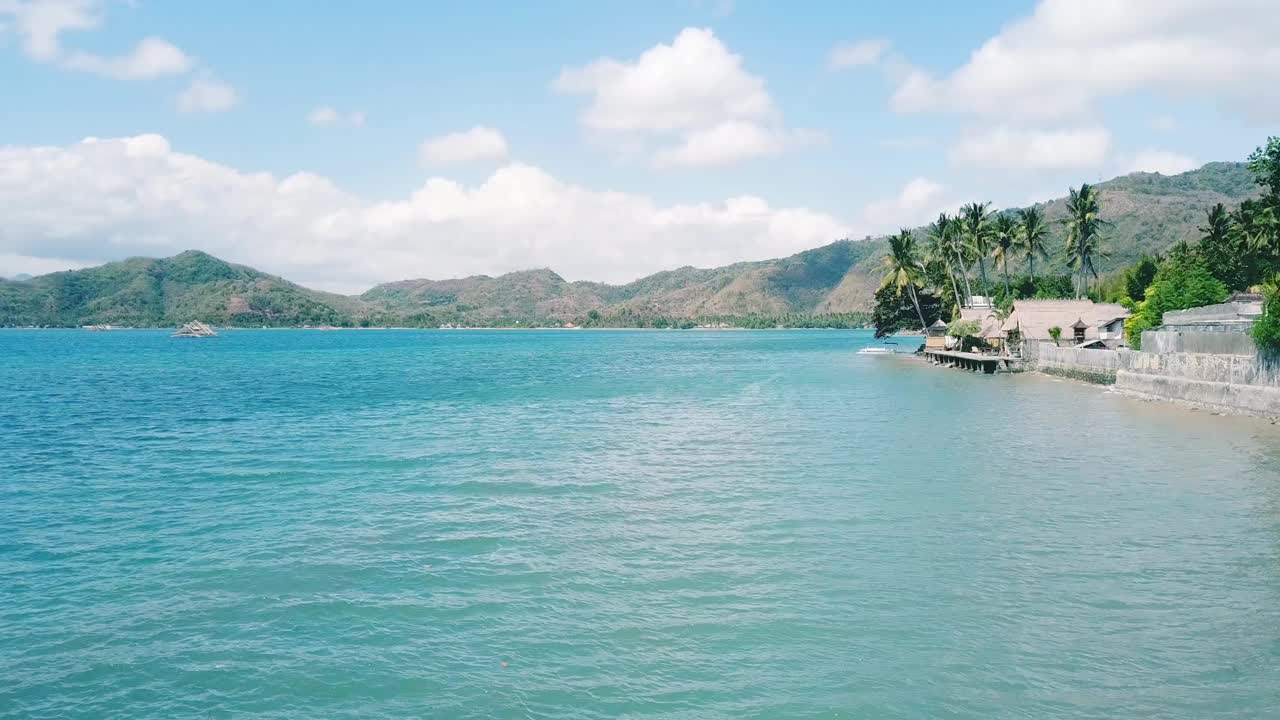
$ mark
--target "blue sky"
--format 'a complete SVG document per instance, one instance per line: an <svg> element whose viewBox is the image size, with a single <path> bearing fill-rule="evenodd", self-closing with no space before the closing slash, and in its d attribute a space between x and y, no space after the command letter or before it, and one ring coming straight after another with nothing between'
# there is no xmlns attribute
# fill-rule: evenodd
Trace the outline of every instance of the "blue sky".
<svg viewBox="0 0 1280 720"><path fill-rule="evenodd" d="M1063 194L1068 184L1140 170L1176 173L1210 160L1239 160L1277 128L1280 108L1249 93L1280 78L1280 59L1272 40L1280 30L1280 9L1262 0L1225 0L1227 4L1076 1L953 3L769 3L748 1L473 3L193 3L0 0L1 160L17 170L0 171L0 202L25 208L0 236L0 274L41 271L195 247L327 288L350 291L409 275L444 276L550 266L570 277L623 281L664 267L761 258L918 223L969 199L1016 205Z"/></svg>

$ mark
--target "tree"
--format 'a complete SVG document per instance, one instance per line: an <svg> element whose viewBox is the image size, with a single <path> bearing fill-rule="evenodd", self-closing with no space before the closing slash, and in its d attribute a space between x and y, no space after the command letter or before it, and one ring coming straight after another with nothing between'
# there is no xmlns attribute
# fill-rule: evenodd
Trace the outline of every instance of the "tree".
<svg viewBox="0 0 1280 720"><path fill-rule="evenodd" d="M1081 185L1080 189L1070 188L1067 203L1067 216L1063 221L1067 228L1067 242L1066 251L1068 264L1075 272L1077 277L1076 292L1077 298L1083 298L1087 294L1089 276L1098 277L1094 262L1094 257L1102 255L1100 248L1101 230L1108 223L1100 218L1100 210L1097 190L1086 183Z"/></svg>
<svg viewBox="0 0 1280 720"><path fill-rule="evenodd" d="M1038 207L1033 206L1019 211L1020 232L1019 237L1019 244L1029 264L1029 273L1033 286L1035 282L1035 273L1034 264L1037 257L1046 258L1048 254L1044 244L1048 234L1048 230L1043 213Z"/></svg>
<svg viewBox="0 0 1280 720"><path fill-rule="evenodd" d="M1265 195L1273 201L1280 200L1280 137L1270 136L1264 145L1257 148L1248 158L1248 167L1255 176L1256 182L1267 190Z"/></svg>
<svg viewBox="0 0 1280 720"><path fill-rule="evenodd" d="M927 329L917 294L917 288L923 284L924 269L916 254L915 239L911 231L903 228L898 235L889 237L890 251L882 258L882 269L883 279L879 288L892 288L900 295L905 288L917 313L922 331Z"/></svg>
<svg viewBox="0 0 1280 720"><path fill-rule="evenodd" d="M1126 269L1123 276L1126 296L1136 302L1144 299L1146 290L1154 279L1159 267L1158 261L1144 254L1138 262Z"/></svg>
<svg viewBox="0 0 1280 720"><path fill-rule="evenodd" d="M1138 304L1138 311L1125 322L1126 335L1132 348L1141 348L1141 331L1160 326L1165 312L1221 303L1230 295L1228 288L1209 272L1202 258L1195 254L1172 256L1161 265L1151 285L1146 291L1144 300Z"/></svg>
<svg viewBox="0 0 1280 720"><path fill-rule="evenodd" d="M940 213L936 221L929 226L928 233L929 242L927 253L929 259L942 265L950 282L957 304L963 305L960 294L958 284L952 266L952 240L955 234L953 220L945 213Z"/></svg>
<svg viewBox="0 0 1280 720"><path fill-rule="evenodd" d="M978 203L974 202L963 206L960 211L960 217L963 237L968 250L978 260L984 292L988 283L985 265L985 260L989 252L990 236L990 218L989 203Z"/></svg>
<svg viewBox="0 0 1280 720"><path fill-rule="evenodd" d="M913 304L905 294L899 294L894 287L883 287L875 293L875 303L871 319L877 338L884 337L904 329L914 327L920 319ZM944 308L942 300L926 290L922 290L916 295L925 320L931 323L943 317Z"/></svg>
<svg viewBox="0 0 1280 720"><path fill-rule="evenodd" d="M1248 264L1247 249L1240 241L1240 237L1231 232L1231 218L1223 203L1218 203L1207 211L1206 224L1199 227L1201 235L1198 251L1210 273L1232 289L1242 289L1247 287Z"/></svg>
<svg viewBox="0 0 1280 720"><path fill-rule="evenodd" d="M1016 251L1020 229L1012 214L1004 213L997 217L992 226L992 236L994 245L993 258L1003 273L1005 293L1006 298L1011 295L1008 266L1009 259Z"/></svg>
<svg viewBox="0 0 1280 720"><path fill-rule="evenodd" d="M1280 275L1276 275L1263 289L1264 297L1263 312L1260 318L1255 322L1252 331L1255 342L1260 351L1273 358L1280 354Z"/></svg>

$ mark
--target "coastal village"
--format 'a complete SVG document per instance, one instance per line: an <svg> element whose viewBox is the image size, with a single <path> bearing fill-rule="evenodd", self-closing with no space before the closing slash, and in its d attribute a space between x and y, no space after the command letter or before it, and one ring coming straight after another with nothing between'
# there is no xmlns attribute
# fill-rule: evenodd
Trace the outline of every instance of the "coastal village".
<svg viewBox="0 0 1280 720"><path fill-rule="evenodd" d="M1058 258L1072 273L1055 281L1034 275L1035 260L1049 261L1046 220L1039 207L995 213L984 203L967 204L954 216L942 215L929 227L926 244L919 250L913 233L906 229L890 239L877 298L876 327L879 336L919 329L926 337L918 353L933 365L991 374L1031 370L1106 385L1131 396L1180 402L1224 413L1280 418L1280 138L1271 138L1251 155L1249 164L1262 196L1244 200L1233 211L1220 203L1207 209L1198 242L1180 241L1167 251L1102 278L1095 268L1110 223L1102 216L1097 189L1086 184L1070 190L1062 220L1067 242ZM1031 274L1013 280L1010 260L1024 261ZM989 281L986 262L992 261L1004 282Z"/></svg>
<svg viewBox="0 0 1280 720"><path fill-rule="evenodd" d="M960 311L963 319L979 323L987 350L961 351L959 339L946 335L947 324L937 321L928 329L921 355L934 365L983 373L1034 371L1112 386L1120 392L1146 399L1175 401L1217 412L1280 418L1280 363L1259 352L1250 333L1264 313L1264 297L1251 293L1235 293L1224 303L1164 313L1161 326L1142 332L1142 351L1128 346L1122 327L1131 314L1122 306L1085 300L1028 300L1014 303L1013 312L1003 319L982 297Z"/></svg>

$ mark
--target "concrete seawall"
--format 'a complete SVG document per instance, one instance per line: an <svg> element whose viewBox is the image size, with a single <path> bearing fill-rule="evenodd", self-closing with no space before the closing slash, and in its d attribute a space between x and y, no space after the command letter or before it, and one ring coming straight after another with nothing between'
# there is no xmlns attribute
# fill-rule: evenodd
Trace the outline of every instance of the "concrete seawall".
<svg viewBox="0 0 1280 720"><path fill-rule="evenodd" d="M1114 351L1056 347L1048 343L1040 343L1035 354L1035 369L1045 373L1100 384L1115 384L1120 367L1121 353Z"/></svg>
<svg viewBox="0 0 1280 720"><path fill-rule="evenodd" d="M1117 391L1143 398L1175 401L1221 412L1280 418L1280 359L1261 358L1256 354L1218 354L1187 352L1141 352L1061 348L1042 342L1036 349L1035 369L1045 373L1114 386ZM1150 344L1160 347L1177 346L1183 338L1158 337ZM1144 335L1143 346L1150 348L1148 335Z"/></svg>
<svg viewBox="0 0 1280 720"><path fill-rule="evenodd" d="M1115 387L1126 394L1149 398L1173 400L1221 412L1280 418L1280 362L1262 360L1257 356L1180 353L1164 354L1137 352L1127 353L1126 367L1118 372Z"/></svg>

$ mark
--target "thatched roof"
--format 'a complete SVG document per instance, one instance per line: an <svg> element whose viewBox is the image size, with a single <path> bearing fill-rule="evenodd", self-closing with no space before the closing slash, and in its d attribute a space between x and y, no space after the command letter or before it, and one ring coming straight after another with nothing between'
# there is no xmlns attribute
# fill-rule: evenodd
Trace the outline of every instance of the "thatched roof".
<svg viewBox="0 0 1280 720"><path fill-rule="evenodd" d="M979 323L980 331L977 336L984 339L994 339L1006 337L1001 321L992 307L962 307L960 311L961 320Z"/></svg>
<svg viewBox="0 0 1280 720"><path fill-rule="evenodd" d="M1098 327L1116 319L1129 317L1129 313L1123 306L1107 303L1095 303L1089 300L1021 300L1015 302L1013 312L1001 327L1007 332L1016 329L1020 331L1024 339L1037 340L1048 340L1052 337L1048 332L1053 326L1067 332L1081 322L1084 328L1086 341L1099 338Z"/></svg>

